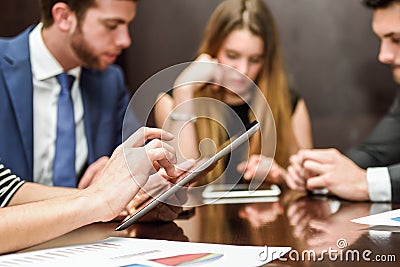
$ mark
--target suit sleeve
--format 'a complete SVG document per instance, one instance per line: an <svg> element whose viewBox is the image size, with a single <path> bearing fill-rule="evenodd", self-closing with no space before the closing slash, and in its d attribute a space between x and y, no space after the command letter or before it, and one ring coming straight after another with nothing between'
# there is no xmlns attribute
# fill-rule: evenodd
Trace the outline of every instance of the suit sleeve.
<svg viewBox="0 0 400 267"><path fill-rule="evenodd" d="M397 91L397 95L389 112L382 119L362 145L356 148L351 149L347 154L347 156L362 168L390 166L389 170L392 192L392 201L398 200L400 192L399 184L400 176L400 95Z"/></svg>
<svg viewBox="0 0 400 267"><path fill-rule="evenodd" d="M400 203L400 164L397 164L393 165L388 168L391 181L392 195L392 202Z"/></svg>

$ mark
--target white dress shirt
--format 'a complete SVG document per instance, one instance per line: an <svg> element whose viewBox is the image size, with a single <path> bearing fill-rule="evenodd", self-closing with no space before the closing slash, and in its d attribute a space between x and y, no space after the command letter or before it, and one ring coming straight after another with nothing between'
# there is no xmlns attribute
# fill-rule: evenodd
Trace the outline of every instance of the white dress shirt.
<svg viewBox="0 0 400 267"><path fill-rule="evenodd" d="M382 202L391 201L392 197L391 187L390 174L389 176L388 168L384 167L374 167L372 168L367 168L367 176L368 190L369 196L371 201L378 202Z"/></svg>
<svg viewBox="0 0 400 267"><path fill-rule="evenodd" d="M42 24L38 24L29 35L29 42L30 56L33 79L33 131L34 147L33 151L34 155L33 170L34 175L33 180L36 182L47 185L53 185L53 163L55 155L55 148L57 121L58 98L61 88L55 76L65 71L47 48L44 42L41 34L42 28ZM75 77L71 92L74 107L74 111L76 130L76 158L75 167L78 175L87 162L88 152L86 137L84 127L84 114L82 98L79 84L81 72L81 67L77 67L67 72Z"/></svg>

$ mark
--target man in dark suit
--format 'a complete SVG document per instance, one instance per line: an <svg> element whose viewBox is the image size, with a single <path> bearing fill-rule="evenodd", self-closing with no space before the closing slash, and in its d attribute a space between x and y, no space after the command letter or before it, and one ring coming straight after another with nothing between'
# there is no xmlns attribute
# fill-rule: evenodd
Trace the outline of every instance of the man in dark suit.
<svg viewBox="0 0 400 267"><path fill-rule="evenodd" d="M57 150L58 124L66 123L57 119L58 109L57 104L62 86L57 77L62 72L73 78L70 90L71 108L73 112L72 123L75 124L73 161L75 165L74 171L78 179L73 186L77 186L80 178L84 172L81 184L88 185L102 168L113 150L121 143L123 118L129 101L129 95L124 83L123 73L120 68L112 64L123 50L131 44L128 26L135 16L137 0L41 0L42 19L40 24L30 28L14 38L0 40L0 120L3 126L0 136L0 160L24 180L37 182L48 185L53 185L53 164Z"/></svg>
<svg viewBox="0 0 400 267"><path fill-rule="evenodd" d="M346 199L358 201L385 201L400 202L400 93L399 91L390 110L379 123L363 145L350 151L346 157L335 149L317 150L301 150L295 155L291 157L291 164L288 169L288 176L287 183L290 188L298 190L312 190L324 188L333 194ZM379 37L381 43L379 61L391 66L394 79L400 85L400 0L363 0L366 5L374 9L372 23L373 32Z"/></svg>

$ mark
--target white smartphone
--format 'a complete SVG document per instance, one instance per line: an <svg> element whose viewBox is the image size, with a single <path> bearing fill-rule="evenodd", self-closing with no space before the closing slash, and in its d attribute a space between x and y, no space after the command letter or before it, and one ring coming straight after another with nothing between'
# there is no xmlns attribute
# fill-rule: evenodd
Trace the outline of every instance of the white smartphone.
<svg viewBox="0 0 400 267"><path fill-rule="evenodd" d="M240 183L235 185L229 184L212 184L207 186L202 193L203 198L234 198L257 197L271 197L280 196L281 192L280 188L274 184L263 184L255 190L249 190L249 184Z"/></svg>

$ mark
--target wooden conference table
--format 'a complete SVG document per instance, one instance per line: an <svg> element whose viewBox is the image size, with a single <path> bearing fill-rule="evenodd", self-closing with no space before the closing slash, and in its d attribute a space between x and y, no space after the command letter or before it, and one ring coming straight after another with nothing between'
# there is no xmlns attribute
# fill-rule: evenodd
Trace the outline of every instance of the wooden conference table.
<svg viewBox="0 0 400 267"><path fill-rule="evenodd" d="M111 236L147 238L180 241L202 242L239 245L276 246L289 246L293 249L281 260L277 260L267 265L309 266L398 266L400 261L400 228L380 227L371 227L350 222L351 219L367 216L371 213L400 208L400 205L390 204L353 203L323 196L314 196L284 191L279 200L271 202L203 205L187 211L178 219L170 223L144 223L136 224L121 232L114 232L117 222L92 224L45 243L30 248L25 251L98 241ZM340 251L339 246L343 248L341 260L337 251ZM351 253L345 254L346 250Z"/></svg>

